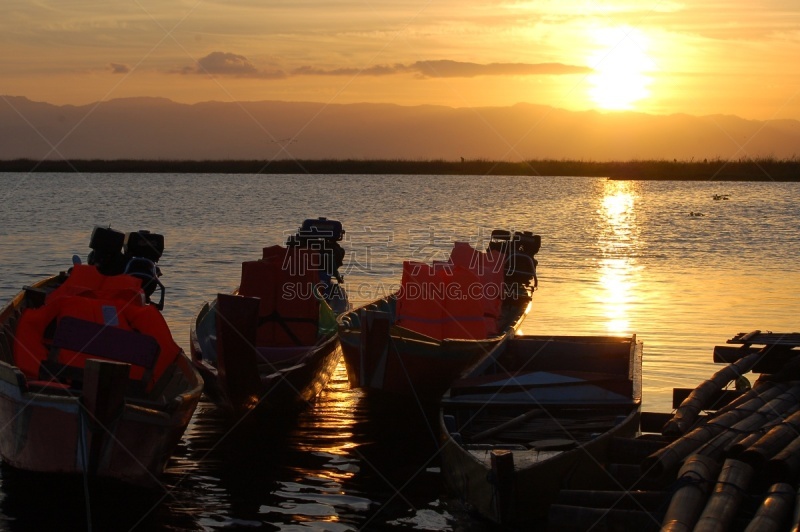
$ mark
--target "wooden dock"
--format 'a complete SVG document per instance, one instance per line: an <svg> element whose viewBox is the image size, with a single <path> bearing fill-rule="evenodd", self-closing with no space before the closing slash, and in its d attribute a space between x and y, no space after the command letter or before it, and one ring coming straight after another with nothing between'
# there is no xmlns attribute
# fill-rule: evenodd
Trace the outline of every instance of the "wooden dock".
<svg viewBox="0 0 800 532"><path fill-rule="evenodd" d="M641 435L634 439L616 439L611 446L606 482L592 490L562 490L548 513L548 530L723 531L800 531L800 355L800 333L753 332L738 334L714 350L714 361L726 365L694 389L674 389L672 413L642 413ZM749 372L758 376L752 386L746 376Z"/></svg>

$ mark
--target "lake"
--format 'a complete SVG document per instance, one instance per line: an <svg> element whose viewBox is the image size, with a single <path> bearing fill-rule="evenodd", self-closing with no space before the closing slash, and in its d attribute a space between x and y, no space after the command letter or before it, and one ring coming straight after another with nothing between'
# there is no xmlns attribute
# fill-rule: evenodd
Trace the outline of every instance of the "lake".
<svg viewBox="0 0 800 532"><path fill-rule="evenodd" d="M177 342L188 350L189 325L203 302L238 285L241 261L260 257L261 247L283 243L305 218L323 216L341 220L346 228L345 281L355 304L383 296L399 284L403 259L427 261L445 258L456 239L484 247L492 229L530 230L543 236L539 260L539 287L522 331L531 334L634 334L644 342L643 397L644 410L670 412L673 387L694 387L720 367L712 363L712 349L737 333L756 329L784 332L800 331L800 223L798 183L617 181L595 178L544 177L160 174L6 174L0 174L0 298L5 303L25 285L69 267L73 253L85 259L92 227L101 225L124 231L147 229L165 235L166 250L160 264L167 291L165 314ZM62 498L54 486L3 467L0 483L0 527L7 530L88 529L87 514L96 530L485 530L448 497L439 479L435 431L415 412L390 412L376 416L358 390L350 390L342 365L316 404L292 423L267 426L246 422L233 426L208 402L202 401L165 475L165 492L156 497L124 492L91 491L88 501L79 485Z"/></svg>

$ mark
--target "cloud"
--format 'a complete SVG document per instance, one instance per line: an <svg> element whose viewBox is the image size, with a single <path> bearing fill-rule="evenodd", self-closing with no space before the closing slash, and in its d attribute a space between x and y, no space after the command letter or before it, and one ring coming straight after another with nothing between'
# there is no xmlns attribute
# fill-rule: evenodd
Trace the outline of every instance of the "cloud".
<svg viewBox="0 0 800 532"><path fill-rule="evenodd" d="M413 73L422 78L469 78L481 76L515 76L585 74L592 72L591 68L584 66L570 65L559 63L495 63L483 64L445 60L418 61L409 65L400 64L388 65L375 65L363 68L349 68L325 69L309 66L298 67L287 73L281 70L260 70L243 55L224 52L213 52L197 61L197 67L185 67L177 72L184 74L198 74L266 79L284 79L289 77L310 76L384 76Z"/></svg>
<svg viewBox="0 0 800 532"><path fill-rule="evenodd" d="M324 76L381 76L413 72L425 78L439 78L493 76L555 75L570 74L584 74L592 72L591 68L583 66L568 65L560 63L495 63L483 64L445 60L435 60L433 61L419 61L409 65L398 64L392 65L377 65L361 69L351 68L325 70L312 67L302 67L291 71L293 76L309 75Z"/></svg>
<svg viewBox="0 0 800 532"><path fill-rule="evenodd" d="M255 65L242 55L225 52L215 51L199 59L196 66L187 66L178 71L180 74L195 74L240 77L248 77L264 79L282 79L287 77L285 73L279 70L268 71L262 70L258 70Z"/></svg>
<svg viewBox="0 0 800 532"><path fill-rule="evenodd" d="M409 68L399 64L394 66L382 65L376 65L362 69L356 68L346 68L327 70L307 66L298 68L292 71L292 75L297 76L353 76L358 75L377 76L392 75L401 72L407 72Z"/></svg>
<svg viewBox="0 0 800 532"><path fill-rule="evenodd" d="M435 77L439 78L450 77L503 76L582 74L589 73L593 70L588 67L571 65L559 63L498 63L481 64L448 60L437 60L435 61L419 61L413 64L410 68L416 71L425 77Z"/></svg>
<svg viewBox="0 0 800 532"><path fill-rule="evenodd" d="M116 63L110 63L109 66L113 74L128 74L131 70L129 66L124 64Z"/></svg>

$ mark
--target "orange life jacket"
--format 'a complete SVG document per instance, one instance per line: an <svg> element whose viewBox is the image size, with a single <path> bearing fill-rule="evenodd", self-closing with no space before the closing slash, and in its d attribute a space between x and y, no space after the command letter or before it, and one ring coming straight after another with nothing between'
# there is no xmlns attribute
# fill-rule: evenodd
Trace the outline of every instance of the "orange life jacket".
<svg viewBox="0 0 800 532"><path fill-rule="evenodd" d="M487 328L484 314L483 299L471 296L474 290L480 290L480 282L477 276L465 268L448 263L442 263L430 265L406 260L403 265L403 274L400 293L397 302L397 323L401 326L439 340L447 338L460 339L487 339Z"/></svg>
<svg viewBox="0 0 800 532"><path fill-rule="evenodd" d="M489 250L485 252L474 249L468 242L455 242L449 260L454 264L468 269L477 276L480 283L480 288L471 290L471 296L481 299L484 312L488 335L494 335L498 333L498 320L501 314L504 285L505 258L501 252L496 250Z"/></svg>
<svg viewBox="0 0 800 532"><path fill-rule="evenodd" d="M320 304L312 291L320 282L318 265L313 262L316 254L309 250L294 248L287 249L280 246L274 246L264 249L264 260L242 262L242 275L239 290L240 295L260 298L259 314L260 320L256 341L257 345L263 347L284 347L302 345L314 345L318 337Z"/></svg>
<svg viewBox="0 0 800 532"><path fill-rule="evenodd" d="M174 341L164 318L153 305L146 304L139 279L127 275L107 276L100 274L93 265L76 265L65 282L48 296L44 306L25 310L20 318L15 335L14 354L17 367L30 379L39 379L41 363L48 358L49 352L45 332L49 324L55 320L56 324L64 317L69 316L120 329L136 331L153 337L159 345L159 356L153 369L151 380L145 385L149 390L179 353L181 349ZM87 359L103 357L92 356L76 351L61 349L57 354L57 362L75 368L83 368ZM130 378L134 380L143 379L145 368L131 365Z"/></svg>

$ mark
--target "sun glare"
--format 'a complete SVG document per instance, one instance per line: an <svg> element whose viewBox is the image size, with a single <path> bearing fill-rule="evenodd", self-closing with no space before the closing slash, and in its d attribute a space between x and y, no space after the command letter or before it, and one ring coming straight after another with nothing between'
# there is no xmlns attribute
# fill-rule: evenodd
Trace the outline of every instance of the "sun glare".
<svg viewBox="0 0 800 532"><path fill-rule="evenodd" d="M635 108L635 103L649 96L648 86L652 80L647 74L655 69L653 62L647 54L648 38L639 30L627 27L593 29L592 36L596 50L588 60L595 73L589 76L590 87L589 94L593 102L601 108L611 110L629 110Z"/></svg>
<svg viewBox="0 0 800 532"><path fill-rule="evenodd" d="M635 212L635 203L636 193L628 181L610 181L604 184L604 194L599 211L603 224L602 238L599 243L604 256L599 265L600 278L599 282L602 290L607 331L616 334L628 333L630 326L629 318L636 287L636 275L635 252L637 236L637 228Z"/></svg>

